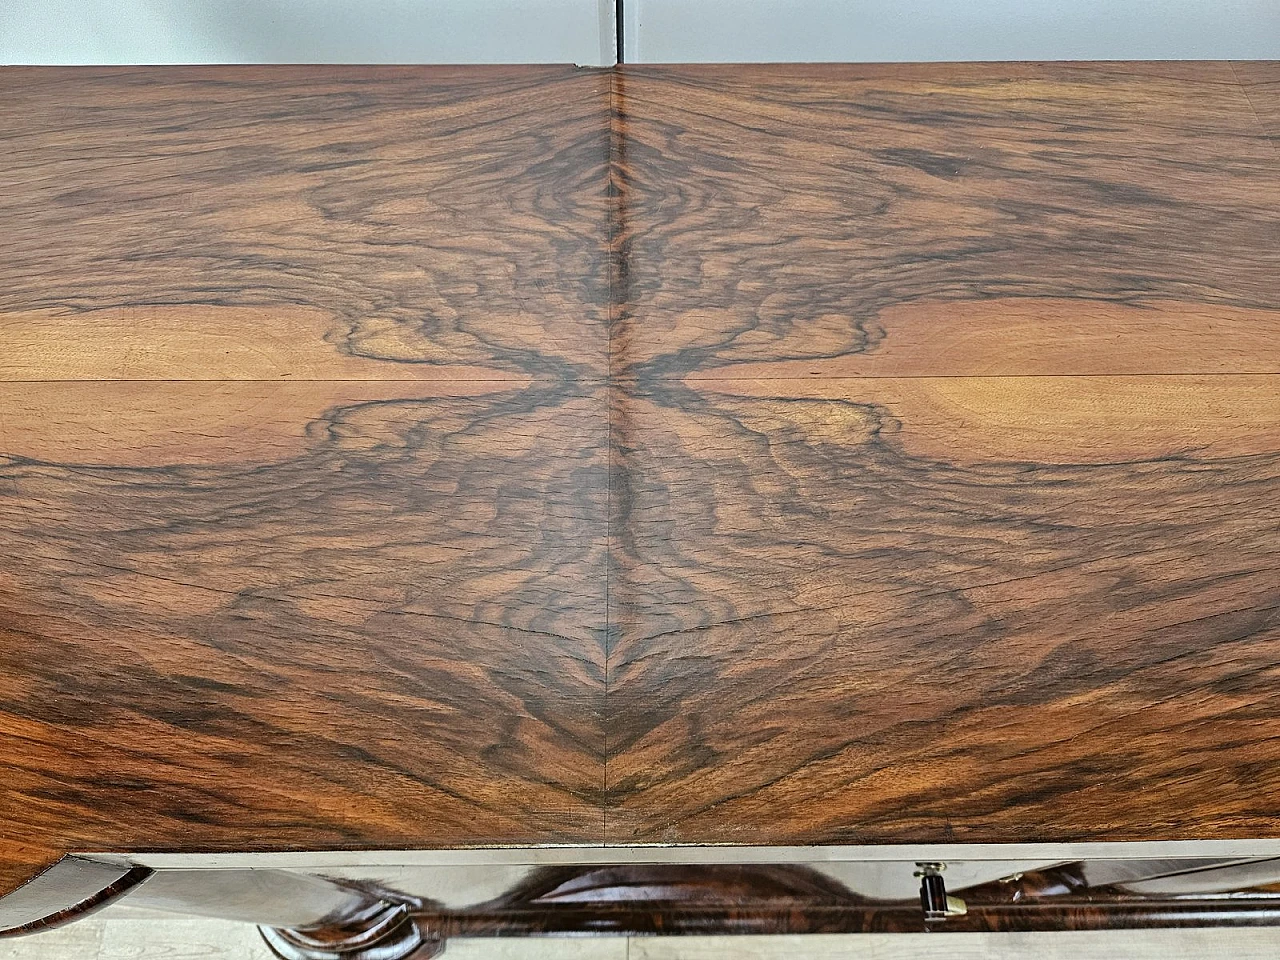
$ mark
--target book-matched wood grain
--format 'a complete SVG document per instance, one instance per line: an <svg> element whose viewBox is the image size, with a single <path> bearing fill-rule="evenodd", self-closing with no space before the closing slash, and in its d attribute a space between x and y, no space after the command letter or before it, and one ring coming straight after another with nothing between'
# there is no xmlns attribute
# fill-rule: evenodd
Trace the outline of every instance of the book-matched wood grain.
<svg viewBox="0 0 1280 960"><path fill-rule="evenodd" d="M381 848L572 842L796 843L1226 838L1276 835L1280 747L1280 299L1271 262L1280 232L1280 169L1268 119L1270 67L1243 63L888 67L488 68L19 69L0 72L6 248L0 269L0 887L10 887L65 851Z"/></svg>
<svg viewBox="0 0 1280 960"><path fill-rule="evenodd" d="M1280 829L1280 292L1273 263L1280 238L1280 163L1230 65L1028 65L628 68L616 81L625 110L625 154L617 163L628 266L612 337L614 364L636 382L614 418L608 710L611 840L791 843L1260 837Z"/></svg>

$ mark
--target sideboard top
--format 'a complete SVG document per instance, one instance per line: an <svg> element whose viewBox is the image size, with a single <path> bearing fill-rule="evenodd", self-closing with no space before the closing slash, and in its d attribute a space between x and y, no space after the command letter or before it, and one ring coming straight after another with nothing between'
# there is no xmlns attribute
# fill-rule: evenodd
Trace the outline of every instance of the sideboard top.
<svg viewBox="0 0 1280 960"><path fill-rule="evenodd" d="M0 889L9 889L66 852L408 849L547 844L897 844L1280 838L1280 63L1110 63L622 68L169 68L0 70L0 223L0 757Z"/></svg>

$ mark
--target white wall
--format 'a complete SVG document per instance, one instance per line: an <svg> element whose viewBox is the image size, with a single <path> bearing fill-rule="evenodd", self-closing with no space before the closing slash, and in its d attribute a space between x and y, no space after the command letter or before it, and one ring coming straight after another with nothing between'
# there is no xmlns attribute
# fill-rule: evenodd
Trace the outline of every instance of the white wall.
<svg viewBox="0 0 1280 960"><path fill-rule="evenodd" d="M625 0L624 47L628 62L875 61L1089 59L1280 58L1280 0Z"/></svg>
<svg viewBox="0 0 1280 960"><path fill-rule="evenodd" d="M1280 58L1280 0L623 0L628 62L1197 58ZM293 62L436 63L552 62L594 65L613 63L613 0L0 0L0 63L220 63Z"/></svg>
<svg viewBox="0 0 1280 960"><path fill-rule="evenodd" d="M540 62L597 65L614 62L613 0L0 0L0 63L50 64L331 62L338 63L497 63Z"/></svg>

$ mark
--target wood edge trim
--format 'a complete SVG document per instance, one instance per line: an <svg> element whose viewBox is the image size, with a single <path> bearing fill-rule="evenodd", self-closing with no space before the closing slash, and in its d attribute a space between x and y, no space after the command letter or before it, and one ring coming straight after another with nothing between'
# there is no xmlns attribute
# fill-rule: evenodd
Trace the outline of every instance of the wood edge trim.
<svg viewBox="0 0 1280 960"><path fill-rule="evenodd" d="M21 936L62 926L98 911L123 896L151 876L152 868L140 866L114 866L118 876L86 897L82 897L60 907L55 899L60 874L73 874L87 864L109 868L113 865L66 855L44 871L29 880L6 897L0 899L0 903L32 889L32 885L43 878L51 883L53 890L49 895L49 912L20 923L0 928L0 939ZM77 885L72 885L73 892Z"/></svg>

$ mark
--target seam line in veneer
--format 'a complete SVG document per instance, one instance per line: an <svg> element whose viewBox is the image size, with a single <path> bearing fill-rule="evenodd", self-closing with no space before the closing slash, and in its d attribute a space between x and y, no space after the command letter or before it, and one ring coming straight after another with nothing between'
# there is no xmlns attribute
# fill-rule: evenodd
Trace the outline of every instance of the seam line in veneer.
<svg viewBox="0 0 1280 960"><path fill-rule="evenodd" d="M1277 149L1276 140L1261 118L1249 92L1250 85L1241 80L1237 72L1233 61L1228 61L1228 66L1245 101L1248 106L1263 140L1267 143L1273 155L1280 157L1280 149Z"/></svg>
<svg viewBox="0 0 1280 960"><path fill-rule="evenodd" d="M0 377L0 384L350 384L422 384L483 383L513 384L542 383L607 384L617 379L656 382L761 381L878 380L1120 379L1155 378L1263 378L1280 376L1280 368L1273 371L1104 372L1098 373L1044 373L894 374L872 373L785 375L751 374L748 369L731 375L672 374L625 377L552 378L548 377L518 378L370 378L366 379L332 378L207 378L159 378L137 379L113 378L61 378L11 379ZM741 361L742 368L792 361Z"/></svg>
<svg viewBox="0 0 1280 960"><path fill-rule="evenodd" d="M471 377L449 378L412 377L400 378L295 378L291 377L271 378L117 378L107 377L79 378L73 377L29 379L12 379L0 377L0 383L27 384L118 383L183 384L304 384L318 383L327 384L440 384L463 383L564 383L566 378L540 377L491 377L481 378ZM568 379L572 383L584 383L603 382L602 378Z"/></svg>
<svg viewBox="0 0 1280 960"><path fill-rule="evenodd" d="M609 843L608 803L609 791L609 680L611 645L611 609L610 580L613 541L612 516L613 450L612 382L613 374L613 328L616 320L617 252L615 248L619 227L618 222L620 202L616 200L615 168L619 123L615 99L619 74L616 66L608 71L606 159L605 167L607 300L606 317L606 388L605 392L606 432L605 457L606 506L605 519L604 580L603 689L601 714L602 732L601 843ZM620 45L616 54L621 61L622 51Z"/></svg>
<svg viewBox="0 0 1280 960"><path fill-rule="evenodd" d="M750 380L755 381L804 382L820 380L977 380L1021 379L1124 379L1274 377L1280 376L1280 370L1259 372L1213 371L1177 373L1153 373L1149 372L1131 373L1065 373L1047 374L1039 373L1017 374L859 374L774 376L753 374L745 370L737 375L709 376L691 375L647 378L654 381L675 380L697 382ZM747 361L741 365L749 368L753 362ZM759 361L770 365L776 361Z"/></svg>

